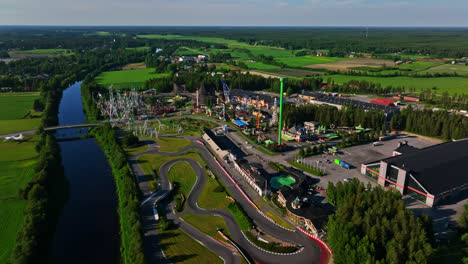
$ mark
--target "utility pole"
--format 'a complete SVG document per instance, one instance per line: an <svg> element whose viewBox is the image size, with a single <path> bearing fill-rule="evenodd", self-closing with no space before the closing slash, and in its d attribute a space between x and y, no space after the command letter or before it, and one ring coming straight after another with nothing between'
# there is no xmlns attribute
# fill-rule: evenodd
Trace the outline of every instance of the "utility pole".
<svg viewBox="0 0 468 264"><path fill-rule="evenodd" d="M280 107L279 114L278 131L278 145L281 145L281 140L282 122L282 116L283 98L283 91L284 77L281 77L280 80L281 85L280 86Z"/></svg>

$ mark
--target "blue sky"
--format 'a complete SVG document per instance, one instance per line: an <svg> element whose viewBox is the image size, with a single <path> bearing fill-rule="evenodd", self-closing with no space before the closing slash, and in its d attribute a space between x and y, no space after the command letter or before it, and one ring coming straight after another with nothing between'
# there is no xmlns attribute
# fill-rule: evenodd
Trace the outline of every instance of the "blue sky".
<svg viewBox="0 0 468 264"><path fill-rule="evenodd" d="M225 25L240 26L398 26L468 26L467 12L468 8L468 1L464 0L350 0L296 0L292 1L280 0L164 0L0 0L0 25L158 25L221 26Z"/></svg>

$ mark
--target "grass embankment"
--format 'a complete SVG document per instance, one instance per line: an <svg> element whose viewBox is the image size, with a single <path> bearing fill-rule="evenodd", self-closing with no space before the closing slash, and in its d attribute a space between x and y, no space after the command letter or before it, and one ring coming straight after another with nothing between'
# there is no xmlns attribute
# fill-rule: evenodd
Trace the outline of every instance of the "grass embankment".
<svg viewBox="0 0 468 264"><path fill-rule="evenodd" d="M196 241L181 230L171 225L167 229L161 228L161 220L158 225L158 236L160 240L160 244L167 259L172 263L194 264L217 263L223 263L223 261L215 254Z"/></svg>
<svg viewBox="0 0 468 264"><path fill-rule="evenodd" d="M155 68L144 68L146 69L123 70L103 72L96 77L95 79L98 84L105 85L117 84L116 87L119 85L129 84L130 85L141 86L146 80L158 78L163 78L169 75L165 73L155 73Z"/></svg>
<svg viewBox="0 0 468 264"><path fill-rule="evenodd" d="M203 167L205 166L205 162L202 159L197 150L190 150L181 155L175 156L171 156L155 154L141 155L143 156L138 157L138 162L145 174L148 180L153 191L157 190L157 178L159 173L159 169L162 164L171 160L181 158L188 158L192 159L196 161Z"/></svg>
<svg viewBox="0 0 468 264"><path fill-rule="evenodd" d="M183 220L197 229L209 236L217 239L224 242L224 238L219 234L217 230L219 229L226 235L230 235L225 222L223 218L219 216L206 216L191 214L184 214L182 217Z"/></svg>
<svg viewBox="0 0 468 264"><path fill-rule="evenodd" d="M125 152L126 152L128 156L134 155L147 151L149 147L147 143L148 142L144 142L140 141L136 146L128 147L124 147Z"/></svg>
<svg viewBox="0 0 468 264"><path fill-rule="evenodd" d="M154 140L159 144L159 150L162 152L175 152L183 148L191 145L191 143L189 140L182 138L161 137L160 137L159 138Z"/></svg>
<svg viewBox="0 0 468 264"><path fill-rule="evenodd" d="M188 162L178 162L171 167L168 174L168 178L171 183L173 187L172 196L176 203L176 211L179 212L183 211L185 208L185 203L191 190L196 182L197 177L195 172Z"/></svg>
<svg viewBox="0 0 468 264"><path fill-rule="evenodd" d="M324 176L328 174L326 173L314 168L308 167L295 161L288 161L288 163L295 167L299 169L317 176Z"/></svg>
<svg viewBox="0 0 468 264"><path fill-rule="evenodd" d="M276 224L277 224L287 229L294 230L296 229L287 222L280 217L274 213L270 211L264 213L276 222Z"/></svg>
<svg viewBox="0 0 468 264"><path fill-rule="evenodd" d="M24 215L23 212L26 206L27 201L19 197L18 193L31 179L34 172L34 165L36 162L37 154L34 147L37 142L37 137L26 137L26 141L20 142L13 141L7 142L0 141L0 166L1 170L0 177L0 230L2 230L0 238L0 263L6 263L14 247L15 243L16 233L20 230Z"/></svg>
<svg viewBox="0 0 468 264"><path fill-rule="evenodd" d="M34 101L40 97L38 92L32 92L30 93L0 93L0 134L6 134L30 130L36 129L39 125L41 121L41 112L36 112L32 109Z"/></svg>

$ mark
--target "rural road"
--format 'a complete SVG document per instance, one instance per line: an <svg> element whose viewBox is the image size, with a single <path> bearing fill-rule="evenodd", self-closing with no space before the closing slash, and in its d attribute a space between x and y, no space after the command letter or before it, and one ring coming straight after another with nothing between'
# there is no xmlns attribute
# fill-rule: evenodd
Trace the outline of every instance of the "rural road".
<svg viewBox="0 0 468 264"><path fill-rule="evenodd" d="M323 249L315 242L302 233L285 229L271 222L257 211L231 181L224 171L218 164L206 147L196 143L176 152L160 152L154 143L151 143L147 151L132 156L129 160L144 196L148 197L151 193L146 177L137 162L139 156L147 154L161 154L175 156L179 155L190 149L197 149L211 168L225 185L256 225L265 232L290 243L301 245L305 248L295 255L280 255L269 253L255 247L244 237L231 213L222 209L208 210L200 209L196 202L201 191L206 181L206 176L196 161L188 159L175 159L160 167L159 180L161 189L168 190L169 186L167 179L167 174L172 164L183 161L188 162L193 168L197 175L197 181L188 198L186 212L202 215L219 215L223 218L234 241L253 258L262 263L314 263L319 263L323 255ZM153 197L142 209L142 224L145 231L145 250L150 259L151 263L164 263L168 260L160 260L164 257L158 243L155 224L152 209L147 209L146 205L150 205L157 197ZM182 221L178 221L178 216L172 214L169 209L168 219L174 220L175 224L179 224L182 230L222 257L228 263L238 263L239 257L228 248L223 246L206 235ZM197 137L192 137L192 142Z"/></svg>

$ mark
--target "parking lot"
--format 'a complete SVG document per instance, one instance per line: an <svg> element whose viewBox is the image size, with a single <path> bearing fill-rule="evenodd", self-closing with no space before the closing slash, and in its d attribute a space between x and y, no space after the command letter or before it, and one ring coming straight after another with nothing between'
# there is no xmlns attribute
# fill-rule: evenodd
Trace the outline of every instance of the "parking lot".
<svg viewBox="0 0 468 264"><path fill-rule="evenodd" d="M438 141L428 139L421 137L402 135L401 137L383 142L379 145L375 146L371 143L361 145L348 148L341 150L335 155L323 154L310 157L305 159L307 163L316 165L318 160L319 167L324 169L329 174L320 178L319 186L326 187L329 181L334 183L348 179L357 178L362 182L367 183L369 182L373 185L377 185L376 181L360 173L361 164L363 164L387 158L392 156L394 150L398 147L398 143L407 140L408 144L417 148L424 148L439 143ZM338 159L346 162L354 166L350 169L346 169L334 163L334 159Z"/></svg>

